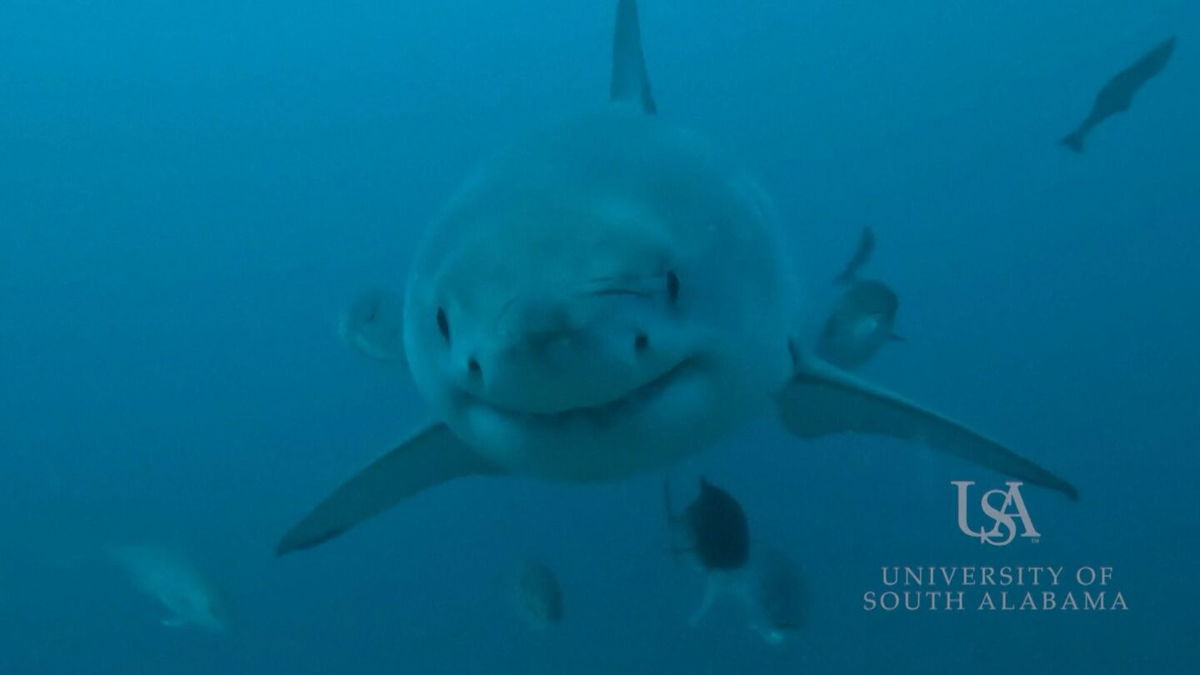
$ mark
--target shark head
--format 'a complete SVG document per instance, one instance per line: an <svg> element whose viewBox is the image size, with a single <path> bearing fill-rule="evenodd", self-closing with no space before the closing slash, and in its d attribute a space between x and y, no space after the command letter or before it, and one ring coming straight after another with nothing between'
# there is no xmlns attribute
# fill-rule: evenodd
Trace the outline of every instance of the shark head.
<svg viewBox="0 0 1200 675"><path fill-rule="evenodd" d="M409 343L425 357L417 373L427 393L450 409L478 406L551 421L581 413L602 424L618 413L622 401L657 385L669 385L699 358L703 349L690 330L694 322L687 296L681 298L681 274L688 265L645 215L631 208L598 213L558 203L540 213L528 211L493 215L478 227L495 237L470 237L440 264L427 285L413 284L409 299Z"/></svg>
<svg viewBox="0 0 1200 675"><path fill-rule="evenodd" d="M664 465L705 448L753 413L763 410L792 371L787 346L793 288L764 192L704 140L659 120L644 61L635 1L621 0L617 9L609 105L525 140L484 163L431 226L411 269L405 304L405 346L414 380L440 420L481 457L502 470L567 480L606 480Z"/></svg>
<svg viewBox="0 0 1200 675"><path fill-rule="evenodd" d="M776 319L785 315L785 280L774 251L769 217L759 195L688 135L663 129L659 121L616 108L553 132L492 160L438 219L416 257L406 294L405 345L415 382L440 419L483 456L507 468L560 478L587 480L613 477L666 462L702 447L749 409L762 410L788 373L785 327Z"/></svg>

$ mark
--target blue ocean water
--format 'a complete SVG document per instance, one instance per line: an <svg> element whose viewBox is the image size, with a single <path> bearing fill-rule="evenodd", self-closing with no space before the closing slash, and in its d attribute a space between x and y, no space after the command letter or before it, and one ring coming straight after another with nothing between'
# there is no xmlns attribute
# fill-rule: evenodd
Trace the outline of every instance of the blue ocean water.
<svg viewBox="0 0 1200 675"><path fill-rule="evenodd" d="M602 103L607 95L613 3L192 3L12 0L0 7L0 308L0 673L946 673L1190 673L1200 670L1194 441L1200 437L1200 280L1200 135L1194 38L1200 7L1182 0L955 2L640 3L647 59L661 117L711 134L733 148L777 202L818 317L863 225L875 228L880 244L869 269L899 292L901 344L889 345L861 373L997 436L1080 486L1079 503L1036 488L1024 493L1042 540L990 548L958 531L953 480L1001 488L1003 477L893 440L842 437L801 444L767 419L668 473L682 487L703 473L739 496L756 535L772 540L802 564L808 598L804 626L783 646L767 646L728 605L689 627L704 578L671 562L658 489L665 472L585 488L519 479L468 478L433 489L322 548L276 559L277 537L341 480L427 420L427 412L403 370L363 359L338 338L338 313L365 286L400 288L422 228L478 160L515 136ZM880 589L883 566L1110 566L1127 611L866 611L862 593ZM224 635L161 626L162 610L102 557L105 545L135 541L186 549L228 596L234 623ZM1110 76L1171 34L1180 36L1172 61L1136 98L1132 109L1096 129L1083 156L1058 146ZM532 631L513 613L504 574L527 554L552 562L566 592L566 620L548 631Z"/></svg>

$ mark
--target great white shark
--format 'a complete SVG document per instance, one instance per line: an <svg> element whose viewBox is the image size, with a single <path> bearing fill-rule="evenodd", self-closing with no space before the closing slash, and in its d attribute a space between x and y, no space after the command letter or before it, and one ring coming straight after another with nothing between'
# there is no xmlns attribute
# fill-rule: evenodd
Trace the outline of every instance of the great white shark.
<svg viewBox="0 0 1200 675"><path fill-rule="evenodd" d="M434 220L414 255L405 291L404 348L410 373L434 420L340 486L280 539L277 554L316 546L427 488L464 476L520 474L573 483L612 480L670 465L709 447L772 408L787 429L803 440L850 431L916 440L989 469L1078 498L1073 485L989 437L808 355L797 316L803 300L770 200L752 178L706 139L660 119L645 65L635 0L619 0L614 39L609 104L513 145L484 162Z"/></svg>

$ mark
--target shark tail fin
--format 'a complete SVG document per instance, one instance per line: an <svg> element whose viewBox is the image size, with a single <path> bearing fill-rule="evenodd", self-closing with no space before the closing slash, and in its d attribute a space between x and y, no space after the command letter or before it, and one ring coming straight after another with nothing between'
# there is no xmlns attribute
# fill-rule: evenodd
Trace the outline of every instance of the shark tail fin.
<svg viewBox="0 0 1200 675"><path fill-rule="evenodd" d="M1066 147L1076 153L1083 153L1084 149L1084 135L1078 131L1075 131L1065 136L1060 140L1060 144Z"/></svg>

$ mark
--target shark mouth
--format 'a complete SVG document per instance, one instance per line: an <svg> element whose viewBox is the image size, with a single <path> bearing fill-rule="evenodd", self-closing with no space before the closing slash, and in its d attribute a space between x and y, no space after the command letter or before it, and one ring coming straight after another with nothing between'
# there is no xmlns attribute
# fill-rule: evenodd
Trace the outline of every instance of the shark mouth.
<svg viewBox="0 0 1200 675"><path fill-rule="evenodd" d="M550 424L583 420L589 420L596 423L608 420L634 407L638 404L652 399L668 388L696 366L696 358L685 358L661 374L611 400L593 405L577 407L548 413L534 412L503 407L481 398L469 396L472 401L510 418L537 424Z"/></svg>

